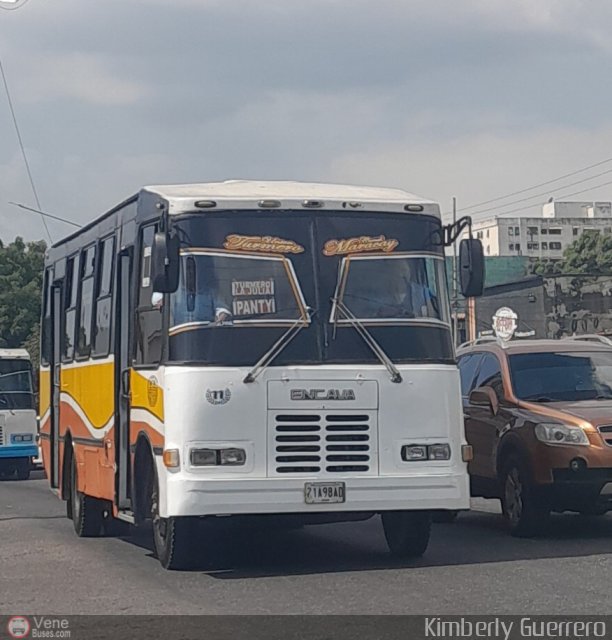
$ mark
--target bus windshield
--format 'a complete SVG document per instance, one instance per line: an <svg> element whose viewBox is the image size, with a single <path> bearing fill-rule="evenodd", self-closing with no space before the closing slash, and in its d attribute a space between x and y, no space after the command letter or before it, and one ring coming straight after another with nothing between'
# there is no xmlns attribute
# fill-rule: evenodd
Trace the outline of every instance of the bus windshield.
<svg viewBox="0 0 612 640"><path fill-rule="evenodd" d="M11 409L33 409L32 379L31 374L31 364L28 360L22 359L0 359L0 410Z"/></svg>
<svg viewBox="0 0 612 640"><path fill-rule="evenodd" d="M339 311L339 306L344 305L353 316L365 324L400 324L414 321L440 323L449 323L449 312L445 280L444 263L442 259L432 256L409 254L396 254L389 256L356 256L345 258L340 265L338 284L333 306L331 321L338 324L346 324L347 320Z"/></svg>
<svg viewBox="0 0 612 640"><path fill-rule="evenodd" d="M195 248L182 251L179 289L172 295L171 310L170 334L191 329L225 327L290 326L300 319L307 322L306 305L290 261L280 256L252 256Z"/></svg>

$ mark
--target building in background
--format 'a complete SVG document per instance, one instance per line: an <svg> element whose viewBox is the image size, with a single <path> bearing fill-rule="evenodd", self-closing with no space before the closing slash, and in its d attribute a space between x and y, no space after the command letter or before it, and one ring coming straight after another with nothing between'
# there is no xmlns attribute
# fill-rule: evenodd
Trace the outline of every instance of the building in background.
<svg viewBox="0 0 612 640"><path fill-rule="evenodd" d="M474 220L473 225L474 235L482 241L485 256L525 256L531 258L558 259L562 258L564 250L586 231L594 231L612 234L612 202L557 202L552 200L543 205L541 217L515 217L497 216L484 220Z"/></svg>

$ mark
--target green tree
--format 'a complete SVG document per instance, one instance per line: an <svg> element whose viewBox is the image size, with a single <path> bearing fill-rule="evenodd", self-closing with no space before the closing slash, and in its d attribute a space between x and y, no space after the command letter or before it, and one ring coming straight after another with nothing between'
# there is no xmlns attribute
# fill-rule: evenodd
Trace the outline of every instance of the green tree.
<svg viewBox="0 0 612 640"><path fill-rule="evenodd" d="M612 274L612 236L597 232L585 231L580 237L565 249L562 259L556 260L538 259L533 261L531 269L533 273L543 275L567 273L599 275L604 274Z"/></svg>
<svg viewBox="0 0 612 640"><path fill-rule="evenodd" d="M34 366L38 367L39 351L38 337L41 307L41 294L44 256L47 244L43 241L25 243L21 237L17 237L12 243L6 245L0 241L0 347L9 348L27 348L32 357Z"/></svg>

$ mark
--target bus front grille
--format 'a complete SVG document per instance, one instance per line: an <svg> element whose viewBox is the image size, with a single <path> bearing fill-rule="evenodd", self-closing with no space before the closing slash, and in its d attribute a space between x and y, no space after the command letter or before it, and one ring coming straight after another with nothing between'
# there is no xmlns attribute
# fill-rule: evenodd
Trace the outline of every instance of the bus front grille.
<svg viewBox="0 0 612 640"><path fill-rule="evenodd" d="M308 413L278 413L273 416L270 453L273 457L272 469L275 474L320 475L347 473L368 473L374 471L376 466L373 428L374 420L371 412L357 412L341 414L322 411Z"/></svg>

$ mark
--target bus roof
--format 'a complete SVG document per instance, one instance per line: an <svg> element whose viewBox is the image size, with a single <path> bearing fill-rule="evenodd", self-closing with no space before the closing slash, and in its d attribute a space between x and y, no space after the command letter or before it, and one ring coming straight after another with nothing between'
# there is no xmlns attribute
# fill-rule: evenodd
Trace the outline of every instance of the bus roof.
<svg viewBox="0 0 612 640"><path fill-rule="evenodd" d="M219 204L225 209L234 209L257 208L261 200L280 200L280 208L289 208L302 207L304 200L317 200L320 204L319 209L357 209L366 207L370 210L404 210L404 205L423 205L422 211L431 215L439 215L439 206L434 202L400 189L334 184L285 181L267 181L230 180L223 182L147 186L142 189L168 200L171 213L181 213L188 210L193 211L197 200L209 200Z"/></svg>
<svg viewBox="0 0 612 640"><path fill-rule="evenodd" d="M25 359L30 360L30 356L27 350L23 349L6 349L2 348L4 349L0 349L0 359Z"/></svg>

